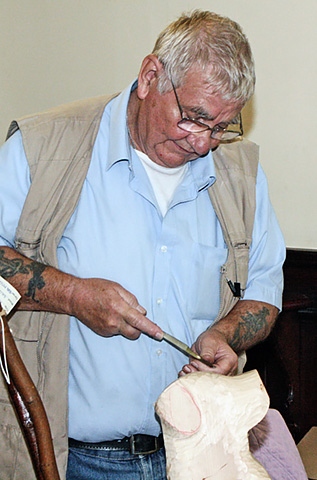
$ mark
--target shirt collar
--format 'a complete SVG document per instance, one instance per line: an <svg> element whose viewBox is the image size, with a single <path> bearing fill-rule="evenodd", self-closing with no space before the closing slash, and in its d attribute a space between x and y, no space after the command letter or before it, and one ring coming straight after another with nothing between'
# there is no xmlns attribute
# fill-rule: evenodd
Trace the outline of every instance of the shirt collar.
<svg viewBox="0 0 317 480"><path fill-rule="evenodd" d="M211 150L208 154L203 157L198 158L190 162L190 170L194 178L195 186L196 184L197 191L200 191L211 186L214 182L216 177L215 172L215 168Z"/></svg>
<svg viewBox="0 0 317 480"><path fill-rule="evenodd" d="M137 86L137 81L135 80L106 106L102 121L108 122L109 128L109 143L106 169L110 169L112 165L119 161L127 161L130 165L133 154L133 150L130 143L127 125L127 109L129 100L131 93Z"/></svg>

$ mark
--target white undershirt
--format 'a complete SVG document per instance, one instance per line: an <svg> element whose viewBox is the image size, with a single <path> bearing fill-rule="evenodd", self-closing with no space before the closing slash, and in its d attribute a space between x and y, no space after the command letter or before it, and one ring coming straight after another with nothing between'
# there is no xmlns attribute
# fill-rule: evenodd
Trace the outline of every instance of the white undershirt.
<svg viewBox="0 0 317 480"><path fill-rule="evenodd" d="M147 155L140 151L135 150L143 165L146 171L150 181L162 214L164 217L172 200L177 187L182 181L187 172L188 166L187 164L180 166L181 167L170 168L159 165L152 161Z"/></svg>

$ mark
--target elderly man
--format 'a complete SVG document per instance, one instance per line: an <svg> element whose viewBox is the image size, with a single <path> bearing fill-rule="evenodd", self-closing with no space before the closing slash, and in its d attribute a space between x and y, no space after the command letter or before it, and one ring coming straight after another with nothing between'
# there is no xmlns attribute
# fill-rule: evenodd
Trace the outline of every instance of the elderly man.
<svg viewBox="0 0 317 480"><path fill-rule="evenodd" d="M285 251L282 236L269 200L266 179L258 163L256 146L239 138L243 134L240 111L253 93L255 80L252 56L248 42L238 25L233 21L209 12L196 11L178 19L161 33L152 53L144 59L137 79L117 97L93 99L65 106L14 122L0 154L0 272L23 294L17 310L9 322L25 362L41 394L49 416L61 478L73 479L166 479L165 458L160 426L154 412L154 403L165 387L181 375L200 370L211 370L226 375L236 374L243 351L267 337L281 308L282 272ZM34 478L26 450L7 399L2 391L1 400L3 431L1 464L9 479L21 475L26 479ZM162 339L165 330L193 347L212 367L187 357Z"/></svg>

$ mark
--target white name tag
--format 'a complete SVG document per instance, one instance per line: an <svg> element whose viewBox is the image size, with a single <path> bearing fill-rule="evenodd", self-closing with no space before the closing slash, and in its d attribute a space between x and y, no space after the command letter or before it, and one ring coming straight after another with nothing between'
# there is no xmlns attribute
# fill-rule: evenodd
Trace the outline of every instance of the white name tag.
<svg viewBox="0 0 317 480"><path fill-rule="evenodd" d="M2 308L6 313L8 315L14 307L21 297L21 296L17 290L8 282L2 277L0 275L0 301Z"/></svg>

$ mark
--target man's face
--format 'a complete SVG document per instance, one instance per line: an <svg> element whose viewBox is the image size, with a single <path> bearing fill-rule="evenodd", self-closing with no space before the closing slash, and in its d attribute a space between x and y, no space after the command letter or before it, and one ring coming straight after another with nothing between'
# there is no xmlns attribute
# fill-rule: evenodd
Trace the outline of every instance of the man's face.
<svg viewBox="0 0 317 480"><path fill-rule="evenodd" d="M137 135L136 142L139 149L145 153L157 164L171 168L177 167L206 154L212 149L218 146L219 141L210 137L210 130L198 133L187 132L178 127L181 116L173 89L162 95L157 91L157 76L153 76L153 78L140 88L140 82L138 89L141 93L141 97L139 112L137 120ZM176 90L182 110L186 116L200 121L212 127L220 123L232 120L241 110L241 104L225 101L218 95L213 94L207 83L207 74L201 70L192 69L186 76L183 84Z"/></svg>

